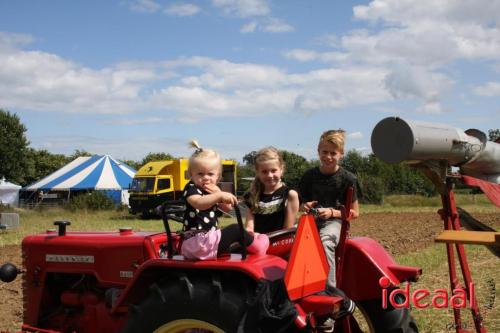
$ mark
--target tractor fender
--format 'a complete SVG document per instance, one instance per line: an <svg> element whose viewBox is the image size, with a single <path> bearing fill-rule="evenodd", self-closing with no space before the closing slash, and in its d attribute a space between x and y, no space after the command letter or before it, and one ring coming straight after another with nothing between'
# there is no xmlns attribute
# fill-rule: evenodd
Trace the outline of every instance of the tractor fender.
<svg viewBox="0 0 500 333"><path fill-rule="evenodd" d="M244 280L257 281L263 279L272 281L283 278L286 270L287 262L283 259L279 257L271 255L250 255L245 259L241 259L241 255L235 255L234 254L220 257L215 260L208 260L196 261L180 259L150 259L140 266L134 274L133 278L112 306L112 312L120 312L124 310L128 304L137 302L146 296L150 286L154 283L159 281L167 275L172 274L177 276L181 279L188 274L218 273L227 272L235 275L235 281L240 281Z"/></svg>
<svg viewBox="0 0 500 333"><path fill-rule="evenodd" d="M356 237L346 240L342 277L342 286L338 286L354 301L378 299L382 296L382 288L379 282L381 277L385 277L389 280L390 284L389 288L397 286L402 282L407 281L416 281L422 272L421 268L400 265L396 263L391 255L375 240L365 237Z"/></svg>

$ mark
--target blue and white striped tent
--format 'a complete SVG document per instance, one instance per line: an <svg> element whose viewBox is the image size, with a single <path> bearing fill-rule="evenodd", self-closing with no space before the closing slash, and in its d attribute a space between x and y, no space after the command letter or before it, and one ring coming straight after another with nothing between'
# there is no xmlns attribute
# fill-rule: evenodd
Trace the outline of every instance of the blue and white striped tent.
<svg viewBox="0 0 500 333"><path fill-rule="evenodd" d="M136 171L127 165L118 161L107 155L95 155L93 156L79 157L74 160L60 169L35 183L23 188L24 191L42 191L46 192L53 191L68 191L99 190L104 191L117 202L129 203L123 201L128 201L128 190Z"/></svg>

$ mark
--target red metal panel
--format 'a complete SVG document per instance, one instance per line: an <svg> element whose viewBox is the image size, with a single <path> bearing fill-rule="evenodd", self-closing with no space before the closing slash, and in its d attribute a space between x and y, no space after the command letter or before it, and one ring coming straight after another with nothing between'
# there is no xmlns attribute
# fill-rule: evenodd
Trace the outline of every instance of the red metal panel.
<svg viewBox="0 0 500 333"><path fill-rule="evenodd" d="M470 186L479 187L488 198L493 204L500 208L500 184L496 184L469 176L462 176L462 183Z"/></svg>
<svg viewBox="0 0 500 333"><path fill-rule="evenodd" d="M392 286L397 286L406 279L411 280L415 280L421 273L421 269L412 267L402 266L396 263L392 257L379 243L372 239L364 237L355 237L347 240L346 244L343 274L343 280L342 290L346 293L348 297L356 301L360 300L379 299L382 294L381 287L378 280L383 276L388 278Z"/></svg>

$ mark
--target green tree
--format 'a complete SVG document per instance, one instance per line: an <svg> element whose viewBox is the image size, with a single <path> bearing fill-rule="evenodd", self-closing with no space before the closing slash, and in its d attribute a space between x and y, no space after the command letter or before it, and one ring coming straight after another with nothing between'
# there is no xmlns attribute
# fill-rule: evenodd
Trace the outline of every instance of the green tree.
<svg viewBox="0 0 500 333"><path fill-rule="evenodd" d="M29 142L25 136L26 128L21 122L18 116L2 109L0 109L0 177L4 177L9 180L22 185L26 185L25 172L27 166L26 153Z"/></svg>
<svg viewBox="0 0 500 333"><path fill-rule="evenodd" d="M285 171L282 179L286 185L292 188L297 188L301 177L306 170L311 167L311 164L303 157L295 153L284 150L281 151L285 165ZM245 154L243 158L244 165L240 166L238 170L240 179L238 189L240 191L244 191L248 189L250 185L250 181L241 180L241 178L245 178L254 177L255 173L254 162L256 151Z"/></svg>
<svg viewBox="0 0 500 333"><path fill-rule="evenodd" d="M93 154L84 150L75 149L74 153L68 157L69 159L69 161L71 161L79 157L85 157L92 156Z"/></svg>
<svg viewBox="0 0 500 333"><path fill-rule="evenodd" d="M361 189L361 194L359 200L362 203L380 204L383 203L384 192L384 188L383 179L380 177L374 177L367 173L364 172L357 175L358 181L360 185Z"/></svg>
<svg viewBox="0 0 500 333"><path fill-rule="evenodd" d="M138 170L140 167L140 163L136 161L132 160L123 160L120 162L124 162L122 163L126 164L132 168L136 170Z"/></svg>
<svg viewBox="0 0 500 333"><path fill-rule="evenodd" d="M139 164L140 164L140 167L144 166L145 164L149 162L154 161L171 160L176 158L167 153L159 152L161 153L152 153L150 152L145 156Z"/></svg>
<svg viewBox="0 0 500 333"><path fill-rule="evenodd" d="M253 151L249 153L248 152L245 156L244 154L243 160L244 164L248 166L253 166L254 164L254 160L257 152L255 151Z"/></svg>
<svg viewBox="0 0 500 333"><path fill-rule="evenodd" d="M244 193L249 190L251 184L251 180L249 180L255 176L255 170L253 164L252 165L244 164L238 164L237 167L237 175L238 179L237 184L237 192L239 195Z"/></svg>
<svg viewBox="0 0 500 333"><path fill-rule="evenodd" d="M363 156L356 151L348 151L342 161L342 166L356 175L360 184L362 190L363 196L360 201L366 203L381 203L385 194L418 194L431 195L435 193L434 185L419 171L404 164L391 165L380 160L373 154L367 156Z"/></svg>
<svg viewBox="0 0 500 333"><path fill-rule="evenodd" d="M26 182L29 184L34 182L48 175L62 167L71 160L71 159L61 154L53 154L45 150L36 150L32 148L28 148L26 156L28 163L28 167L26 171Z"/></svg>
<svg viewBox="0 0 500 333"><path fill-rule="evenodd" d="M364 171L368 168L368 165L369 161L364 158L358 151L354 150L351 150L346 153L341 161L341 165L347 170L353 173L353 174L357 174Z"/></svg>
<svg viewBox="0 0 500 333"><path fill-rule="evenodd" d="M499 139L500 139L500 129L492 129L488 130L488 136L490 141L495 141Z"/></svg>
<svg viewBox="0 0 500 333"><path fill-rule="evenodd" d="M382 203L385 192L383 177L381 175L381 166L378 164L379 160L371 156L362 156L357 150L349 150L344 156L341 163L344 168L354 174L357 178L361 188L360 203L369 203L378 204Z"/></svg>
<svg viewBox="0 0 500 333"><path fill-rule="evenodd" d="M285 172L283 177L283 181L291 188L297 188L300 180L305 171L311 167L311 164L302 156L295 153L284 150L281 151L285 164Z"/></svg>

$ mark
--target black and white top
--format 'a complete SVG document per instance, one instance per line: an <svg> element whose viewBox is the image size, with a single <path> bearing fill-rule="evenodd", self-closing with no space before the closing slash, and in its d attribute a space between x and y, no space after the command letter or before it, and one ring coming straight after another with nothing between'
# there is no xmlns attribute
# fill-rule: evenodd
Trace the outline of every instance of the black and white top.
<svg viewBox="0 0 500 333"><path fill-rule="evenodd" d="M254 217L254 231L260 233L267 233L282 229L286 215L286 208L288 201L289 188L287 186L283 186L270 194L261 193L259 197L259 201L256 209L251 203L250 193L245 194L245 203L253 213Z"/></svg>
<svg viewBox="0 0 500 333"><path fill-rule="evenodd" d="M183 229L184 231L191 230L200 230L209 231L213 227L218 228L218 218L221 214L217 209L217 204L208 209L204 210L200 210L195 208L191 206L187 200L188 197L194 195L205 195L210 194L194 185L194 183L190 182L184 187L183 197L185 201L186 207L184 214L184 224Z"/></svg>

